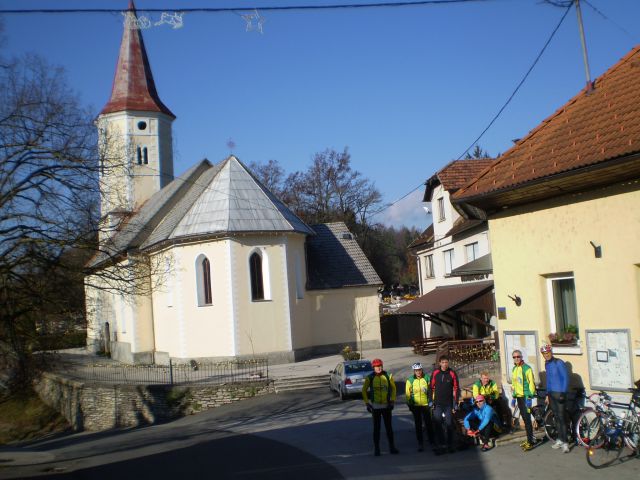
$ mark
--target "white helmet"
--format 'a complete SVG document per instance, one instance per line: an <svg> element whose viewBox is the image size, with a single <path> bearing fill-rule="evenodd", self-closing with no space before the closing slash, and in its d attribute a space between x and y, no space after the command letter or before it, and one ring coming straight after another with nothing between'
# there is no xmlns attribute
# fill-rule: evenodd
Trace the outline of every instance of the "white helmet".
<svg viewBox="0 0 640 480"><path fill-rule="evenodd" d="M423 368L422 364L418 362L413 364L412 367L413 370L423 369Z"/></svg>

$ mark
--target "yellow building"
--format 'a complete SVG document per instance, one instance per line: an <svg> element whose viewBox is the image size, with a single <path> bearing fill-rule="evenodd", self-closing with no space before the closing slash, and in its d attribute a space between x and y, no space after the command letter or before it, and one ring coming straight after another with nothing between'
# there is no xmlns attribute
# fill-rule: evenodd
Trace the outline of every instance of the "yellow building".
<svg viewBox="0 0 640 480"><path fill-rule="evenodd" d="M573 385L577 387L582 382L587 390L627 391L640 376L640 46L629 54L520 140L477 179L456 193L453 201L469 216L488 218L491 243L503 380L507 383L511 366L511 350L521 348L537 375L545 366L538 349L542 344L551 342L556 356L571 364Z"/></svg>

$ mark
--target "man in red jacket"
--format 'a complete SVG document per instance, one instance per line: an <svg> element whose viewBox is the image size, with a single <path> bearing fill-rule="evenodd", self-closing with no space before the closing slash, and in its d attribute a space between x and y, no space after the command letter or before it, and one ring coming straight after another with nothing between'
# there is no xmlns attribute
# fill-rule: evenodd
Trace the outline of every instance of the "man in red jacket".
<svg viewBox="0 0 640 480"><path fill-rule="evenodd" d="M439 361L440 367L432 373L430 385L433 405L433 420L438 440L438 445L435 450L435 454L440 454L447 450L452 453L454 449L453 441L454 439L453 416L457 409L458 401L460 394L460 389L457 374L449 368L449 360L447 356L442 356Z"/></svg>

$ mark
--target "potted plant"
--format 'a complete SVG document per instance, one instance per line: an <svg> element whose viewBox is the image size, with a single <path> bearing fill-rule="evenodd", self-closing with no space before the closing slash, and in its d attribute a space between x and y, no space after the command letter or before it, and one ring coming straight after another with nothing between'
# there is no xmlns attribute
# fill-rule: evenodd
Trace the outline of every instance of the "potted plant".
<svg viewBox="0 0 640 480"><path fill-rule="evenodd" d="M568 326L564 332L556 333L552 333L548 335L549 340L552 345L576 345L578 338L577 328L574 326Z"/></svg>
<svg viewBox="0 0 640 480"><path fill-rule="evenodd" d="M360 358L360 353L358 352L352 351L351 347L347 345L341 351L341 355L343 356L344 360L359 360Z"/></svg>

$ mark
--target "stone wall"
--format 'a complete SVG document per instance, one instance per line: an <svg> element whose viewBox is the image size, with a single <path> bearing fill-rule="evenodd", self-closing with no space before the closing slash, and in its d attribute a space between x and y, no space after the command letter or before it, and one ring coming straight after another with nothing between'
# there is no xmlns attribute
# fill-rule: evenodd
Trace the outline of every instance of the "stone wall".
<svg viewBox="0 0 640 480"><path fill-rule="evenodd" d="M35 385L35 389L44 402L60 412L70 423L75 431L87 430L96 431L122 427L132 427L150 424L205 410L251 397L274 392L273 383L268 380L218 385L176 386L154 385L125 385L87 384L71 380L49 373L44 373Z"/></svg>

